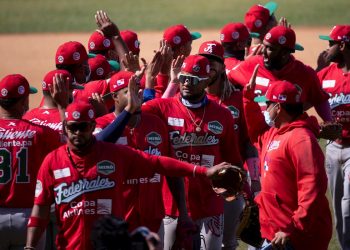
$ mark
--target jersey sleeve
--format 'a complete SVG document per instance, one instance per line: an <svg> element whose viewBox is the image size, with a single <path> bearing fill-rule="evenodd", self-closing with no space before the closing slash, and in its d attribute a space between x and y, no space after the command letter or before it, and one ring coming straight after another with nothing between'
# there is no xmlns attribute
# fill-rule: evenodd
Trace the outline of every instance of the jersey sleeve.
<svg viewBox="0 0 350 250"><path fill-rule="evenodd" d="M329 95L322 89L322 86L320 81L315 71L310 67L308 67L309 74L309 78L307 84L309 84L309 90L308 88L307 98L312 105L314 106L318 104L322 103L328 100L329 99Z"/></svg>
<svg viewBox="0 0 350 250"><path fill-rule="evenodd" d="M141 108L142 108L142 112L147 112L155 115L161 118L162 118L162 113L159 104L159 99L157 98L152 100L151 100L143 104Z"/></svg>
<svg viewBox="0 0 350 250"><path fill-rule="evenodd" d="M156 98L161 98L166 89L168 85L169 79L169 75L165 74L158 74L156 78L156 83L155 88L156 94Z"/></svg>

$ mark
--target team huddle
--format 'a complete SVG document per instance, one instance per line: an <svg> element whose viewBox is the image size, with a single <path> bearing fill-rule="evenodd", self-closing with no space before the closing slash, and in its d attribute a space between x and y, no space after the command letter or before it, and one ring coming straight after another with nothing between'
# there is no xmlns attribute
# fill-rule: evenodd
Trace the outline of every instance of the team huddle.
<svg viewBox="0 0 350 250"><path fill-rule="evenodd" d="M329 49L320 53L315 70L295 58L293 52L305 50L297 41L295 32L285 18L275 19L276 3L270 2L264 5L254 5L245 14L244 23L227 23L218 33L218 40L202 41L198 51L192 51L192 42L201 38L201 33L189 31L187 27L181 24L171 26L164 30L160 45L149 62L139 58L140 44L137 34L129 29L121 31L105 12L97 11L95 18L98 29L90 36L87 48L77 40L61 44L56 51L55 62L56 68L44 75L42 86L43 97L39 107L29 110L29 95L37 92L21 74L11 74L1 78L0 87L0 249L209 249L236 249L241 239L248 244L248 249L327 249L332 236L332 219L326 192L330 188L337 236L341 249L350 249L350 25L335 25L328 35L319 35L320 39L329 41ZM257 234L241 237L242 213L255 204L259 212ZM325 157L319 145L318 138L328 138ZM311 107L315 109L323 123L305 112ZM141 234L144 241L141 248L135 240L137 234Z"/></svg>

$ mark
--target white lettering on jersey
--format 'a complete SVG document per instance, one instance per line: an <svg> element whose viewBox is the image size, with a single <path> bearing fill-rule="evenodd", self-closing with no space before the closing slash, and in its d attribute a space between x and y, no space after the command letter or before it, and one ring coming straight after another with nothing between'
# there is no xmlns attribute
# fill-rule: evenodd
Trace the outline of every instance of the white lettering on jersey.
<svg viewBox="0 0 350 250"><path fill-rule="evenodd" d="M257 76L256 79L256 84L259 85L263 86L268 87L270 79L269 81L269 79Z"/></svg>
<svg viewBox="0 0 350 250"><path fill-rule="evenodd" d="M62 169L58 169L53 171L54 177L56 180L62 178L66 177L70 177L71 176L70 169L68 168L64 168Z"/></svg>
<svg viewBox="0 0 350 250"><path fill-rule="evenodd" d="M350 94L348 94L344 95L343 93L339 93L334 96L332 96L328 99L331 109L332 109L338 106L346 104L350 104Z"/></svg>
<svg viewBox="0 0 350 250"><path fill-rule="evenodd" d="M173 148L176 149L183 147L190 146L204 146L215 145L219 143L219 139L215 136L207 133L205 135L201 135L199 136L195 133L184 133L182 136L174 134L170 139Z"/></svg>
<svg viewBox="0 0 350 250"><path fill-rule="evenodd" d="M13 139L11 140L18 139L29 139L34 138L35 135L37 131L32 130L18 131L12 128L8 130L0 127L0 139L5 139L3 140L9 139Z"/></svg>
<svg viewBox="0 0 350 250"><path fill-rule="evenodd" d="M322 87L325 88L331 88L335 87L335 85L336 81L334 80L323 80L322 83Z"/></svg>
<svg viewBox="0 0 350 250"><path fill-rule="evenodd" d="M52 129L57 131L58 130L62 130L62 124L61 122L55 123L51 123L46 121L48 120L41 120L37 118L33 118L30 120L29 121L35 124L49 127Z"/></svg>
<svg viewBox="0 0 350 250"><path fill-rule="evenodd" d="M171 117L168 117L168 125L173 126L183 127L184 125L184 119Z"/></svg>

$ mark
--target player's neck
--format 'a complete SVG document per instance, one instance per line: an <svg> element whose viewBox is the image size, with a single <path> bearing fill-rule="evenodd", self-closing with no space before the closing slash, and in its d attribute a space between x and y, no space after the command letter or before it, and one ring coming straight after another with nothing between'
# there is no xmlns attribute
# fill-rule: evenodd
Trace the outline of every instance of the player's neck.
<svg viewBox="0 0 350 250"><path fill-rule="evenodd" d="M23 111L15 110L6 110L1 107L0 108L0 119L21 119L23 115Z"/></svg>
<svg viewBox="0 0 350 250"><path fill-rule="evenodd" d="M338 64L344 73L349 73L350 71L350 55L349 57L345 56L344 57L342 61L343 62L338 63Z"/></svg>
<svg viewBox="0 0 350 250"><path fill-rule="evenodd" d="M44 96L43 105L42 104L41 108L48 109L57 108L57 106L55 102L51 96Z"/></svg>
<svg viewBox="0 0 350 250"><path fill-rule="evenodd" d="M217 96L221 96L223 87L223 82L220 76L215 82L206 88L206 92L211 95Z"/></svg>

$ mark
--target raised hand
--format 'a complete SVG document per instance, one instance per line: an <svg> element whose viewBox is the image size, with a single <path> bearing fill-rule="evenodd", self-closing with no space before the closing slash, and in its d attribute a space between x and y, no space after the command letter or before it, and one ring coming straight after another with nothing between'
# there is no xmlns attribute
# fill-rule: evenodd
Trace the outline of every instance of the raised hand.
<svg viewBox="0 0 350 250"><path fill-rule="evenodd" d="M253 92L255 91L256 81L256 77L258 72L259 66L259 65L258 63L255 67L249 82L246 86L246 91Z"/></svg>
<svg viewBox="0 0 350 250"><path fill-rule="evenodd" d="M185 56L183 55L181 55L174 59L172 61L170 73L171 78L171 82L175 83L179 81L178 78L179 73L181 72L181 68L183 63L185 59Z"/></svg>
<svg viewBox="0 0 350 250"><path fill-rule="evenodd" d="M164 40L161 40L160 45L160 51L163 59L162 60L163 62L162 67L160 71L163 74L169 74L173 58L173 51L169 44Z"/></svg>
<svg viewBox="0 0 350 250"><path fill-rule="evenodd" d="M139 58L136 54L135 56L130 50L129 53L124 55L124 58L121 60L124 66L125 70L129 71L134 72L140 71L141 69L139 62Z"/></svg>
<svg viewBox="0 0 350 250"><path fill-rule="evenodd" d="M103 32L104 36L108 37L119 36L120 34L120 32L116 24L111 21L106 12L100 10L96 12L95 16L95 20L99 30L100 30Z"/></svg>
<svg viewBox="0 0 350 250"><path fill-rule="evenodd" d="M283 26L287 28L291 28L291 24L289 23L288 22L286 18L285 17L281 17L278 24L279 26Z"/></svg>
<svg viewBox="0 0 350 250"><path fill-rule="evenodd" d="M108 113L107 107L105 105L102 95L101 95L98 93L92 93L91 97L89 98L89 102L91 103L94 108L97 117L98 117L102 116Z"/></svg>
<svg viewBox="0 0 350 250"><path fill-rule="evenodd" d="M250 57L257 55L259 55L263 54L264 46L263 44L260 44L256 46L254 52L253 50L251 54L249 54L249 50L246 46L245 51L245 60L246 60Z"/></svg>
<svg viewBox="0 0 350 250"><path fill-rule="evenodd" d="M134 75L130 78L128 86L128 95L127 93L128 104L125 109L127 111L131 114L140 109L142 102L142 92L139 91L138 77L135 75Z"/></svg>
<svg viewBox="0 0 350 250"><path fill-rule="evenodd" d="M68 77L64 78L63 74L57 74L57 72L53 78L53 84L49 86L50 93L52 97L56 103L59 108L63 108L64 109L68 106L69 102L69 84L70 80Z"/></svg>

